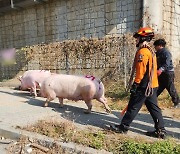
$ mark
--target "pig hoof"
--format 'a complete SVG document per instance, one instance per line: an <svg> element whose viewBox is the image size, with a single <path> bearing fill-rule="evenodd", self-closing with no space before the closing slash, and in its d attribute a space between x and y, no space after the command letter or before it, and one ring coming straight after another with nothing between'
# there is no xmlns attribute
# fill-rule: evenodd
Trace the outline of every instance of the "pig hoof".
<svg viewBox="0 0 180 154"><path fill-rule="evenodd" d="M37 96L40 97L41 97L41 94L38 93Z"/></svg>
<svg viewBox="0 0 180 154"><path fill-rule="evenodd" d="M65 105L61 104L59 106L60 108L64 108L62 107Z"/></svg>
<svg viewBox="0 0 180 154"><path fill-rule="evenodd" d="M46 103L45 102L44 107L48 107L48 104Z"/></svg>
<svg viewBox="0 0 180 154"><path fill-rule="evenodd" d="M111 109L106 109L107 114L108 113L111 113Z"/></svg>
<svg viewBox="0 0 180 154"><path fill-rule="evenodd" d="M88 110L84 110L85 115L86 114L90 114L92 112Z"/></svg>

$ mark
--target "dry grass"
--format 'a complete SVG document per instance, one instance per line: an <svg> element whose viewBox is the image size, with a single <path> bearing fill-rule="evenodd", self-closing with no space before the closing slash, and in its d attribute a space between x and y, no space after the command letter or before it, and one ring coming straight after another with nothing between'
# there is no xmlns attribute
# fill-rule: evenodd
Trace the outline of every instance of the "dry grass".
<svg viewBox="0 0 180 154"><path fill-rule="evenodd" d="M58 139L57 138L64 142L70 141L72 136L76 131L74 124L70 121L65 122L61 122L60 124L60 122L50 121L39 121L35 126L31 126L24 128L28 131L38 132L38 133L54 138Z"/></svg>
<svg viewBox="0 0 180 154"><path fill-rule="evenodd" d="M60 146L55 143L53 143L53 144L49 146L39 142L40 141L30 139L26 137L22 137L16 142L14 142L9 145L7 149L7 154L21 154L25 153L38 154L60 154L64 153L62 154L68 154L60 147L62 146Z"/></svg>
<svg viewBox="0 0 180 154"><path fill-rule="evenodd" d="M104 130L100 130L99 128L89 127L83 128L83 130L74 125L74 123L70 121L61 122L53 121L39 121L38 123L32 126L28 126L25 128L21 128L28 131L35 132L54 138L59 140L63 142L73 142L97 149L104 149L108 151L112 151L116 153L118 153L119 152L115 150L127 140L131 139L136 141L137 142L152 142L140 137L127 137L126 135L114 133L115 132Z"/></svg>
<svg viewBox="0 0 180 154"><path fill-rule="evenodd" d="M143 145L148 144L152 145L158 141L152 140L154 139L149 140L145 138L138 136L132 136L114 133L114 132L93 127L88 127L81 129L79 129L77 125L76 127L73 122L69 121L60 122L56 121L39 121L38 123L33 126L28 126L25 128L21 128L28 131L35 132L57 139L64 142L73 142L79 144L97 149L103 149L107 151L110 151L116 154L127 151L123 151L123 147L127 145L125 144L130 144L135 143L140 145L138 146L145 146ZM173 139L169 140L172 144L174 143Z"/></svg>

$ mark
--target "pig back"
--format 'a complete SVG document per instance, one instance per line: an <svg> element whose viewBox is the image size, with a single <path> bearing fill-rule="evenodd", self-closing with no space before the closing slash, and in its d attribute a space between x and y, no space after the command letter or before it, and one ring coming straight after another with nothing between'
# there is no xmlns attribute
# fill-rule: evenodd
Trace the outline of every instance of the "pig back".
<svg viewBox="0 0 180 154"><path fill-rule="evenodd" d="M24 73L22 76L22 78L26 78L25 77L35 73L40 73L49 72L51 71L41 70L29 70L25 72Z"/></svg>
<svg viewBox="0 0 180 154"><path fill-rule="evenodd" d="M30 88L35 85L38 86L36 83L42 83L43 80L51 75L50 71L40 70L28 70L30 71L26 71L23 75L21 79L21 87L25 89L26 88Z"/></svg>

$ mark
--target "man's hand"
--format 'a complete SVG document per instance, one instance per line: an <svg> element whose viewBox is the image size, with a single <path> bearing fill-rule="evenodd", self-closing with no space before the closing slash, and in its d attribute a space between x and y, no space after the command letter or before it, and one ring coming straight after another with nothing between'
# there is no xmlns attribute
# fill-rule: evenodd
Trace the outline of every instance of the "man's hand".
<svg viewBox="0 0 180 154"><path fill-rule="evenodd" d="M134 82L130 90L131 95L132 94L136 94L137 86L138 88L139 84L135 82Z"/></svg>
<svg viewBox="0 0 180 154"><path fill-rule="evenodd" d="M157 69L157 75L160 76L162 72L163 71L159 69L158 71Z"/></svg>

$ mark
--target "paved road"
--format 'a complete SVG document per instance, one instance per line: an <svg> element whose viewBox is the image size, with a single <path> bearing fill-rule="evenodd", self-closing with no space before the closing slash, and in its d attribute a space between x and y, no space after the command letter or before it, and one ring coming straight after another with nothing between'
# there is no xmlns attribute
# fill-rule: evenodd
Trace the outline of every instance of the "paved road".
<svg viewBox="0 0 180 154"><path fill-rule="evenodd" d="M0 143L0 153L2 154L6 154L6 150L7 152L6 148L8 147L8 144L4 144Z"/></svg>
<svg viewBox="0 0 180 154"><path fill-rule="evenodd" d="M5 138L2 136L1 135L0 144L0 154L6 154L7 152L7 151L9 144L13 142L13 140Z"/></svg>
<svg viewBox="0 0 180 154"><path fill-rule="evenodd" d="M89 125L101 128L103 128L105 124L119 123L121 119L119 116L119 112L113 110L112 114L108 114L104 112L99 112L94 108L92 114L84 114L82 110L86 108L85 102L76 102L76 103L69 101L63 108L59 108L58 99L57 99L49 104L50 106L46 108L42 107L45 99L40 97L34 98L30 96L28 92L15 90L13 88L5 87L0 87L0 126L7 127L25 126L36 122L41 119L53 118L54 117L61 119L63 118L74 121L76 124L83 125ZM130 135L140 135L144 136L143 133L149 130L153 130L153 122L151 116L148 114L143 113L139 113L133 122L130 131L127 133ZM172 135L175 139L180 140L180 120L174 120L168 117L164 117L166 129L168 130L168 133Z"/></svg>

